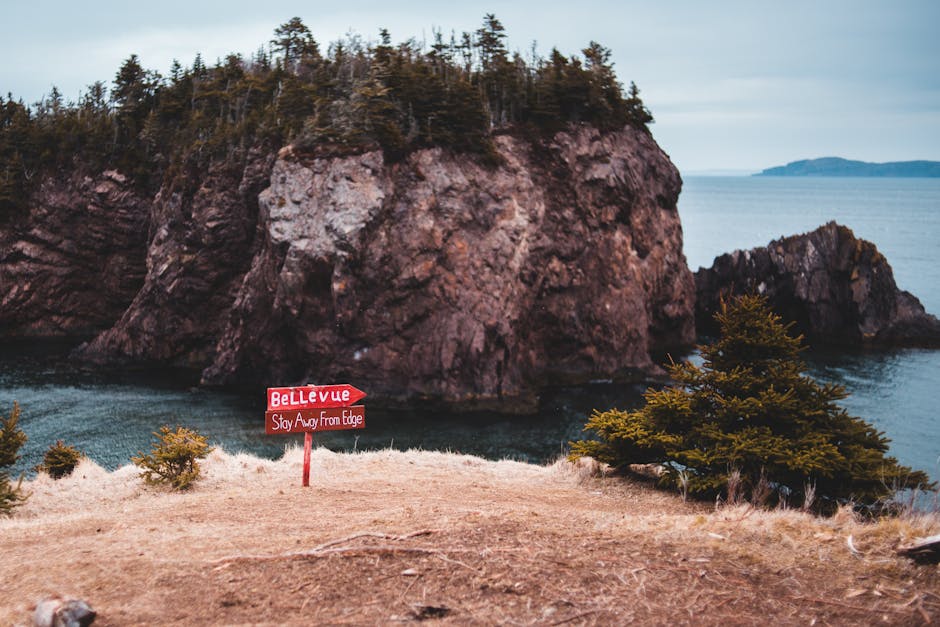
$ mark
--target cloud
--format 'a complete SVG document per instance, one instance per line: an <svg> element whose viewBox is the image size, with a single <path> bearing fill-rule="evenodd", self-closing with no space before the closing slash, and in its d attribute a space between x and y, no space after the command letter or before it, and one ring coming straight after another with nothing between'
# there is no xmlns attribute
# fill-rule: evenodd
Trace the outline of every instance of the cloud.
<svg viewBox="0 0 940 627"><path fill-rule="evenodd" d="M96 64L102 65L115 59L124 60L132 53L137 54L145 67L168 68L174 58L186 66L190 65L196 54L200 53L207 64L211 64L231 53L241 54L247 57L271 39L273 29L268 24L252 23L215 26L205 25L201 27L180 27L143 30L92 43L90 51Z"/></svg>
<svg viewBox="0 0 940 627"><path fill-rule="evenodd" d="M495 11L509 33L509 48L527 53L533 39L544 56L556 45L565 55L576 54L592 39L612 49L616 72L624 83L635 80L657 121L652 131L677 161L695 168L759 167L780 162L802 146L805 154L886 153L903 158L902 141L909 147L909 157L940 159L940 42L935 32L940 16L940 3L929 0L907 0L895 4L874 0L795 1L776 3L731 0L717 4L683 0L655 6L649 3L583 0L576 5L553 0L500 3L496 6L411 0L394 3L358 0L329 5L298 0L230 0L221 13L214 4L177 0L140 4L103 0L90 4L35 0L11 3L0 26L0 94L10 90L32 102L56 84L70 100L95 79L110 83L124 59L136 52L145 67L167 73L173 58L188 66L199 51L208 65L231 52L249 55L268 42L276 26L295 15L301 16L323 48L352 28L370 40L382 26L389 29L394 40L431 38L435 25L448 33L478 29L484 12Z"/></svg>

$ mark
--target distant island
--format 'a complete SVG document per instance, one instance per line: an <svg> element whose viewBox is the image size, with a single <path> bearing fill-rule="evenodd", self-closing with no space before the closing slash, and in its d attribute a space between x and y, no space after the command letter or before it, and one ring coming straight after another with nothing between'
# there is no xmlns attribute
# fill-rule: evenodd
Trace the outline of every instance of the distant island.
<svg viewBox="0 0 940 627"><path fill-rule="evenodd" d="M872 163L845 159L836 157L823 158L795 161L783 166L771 167L753 175L756 176L822 176L845 177L940 177L940 162L923 160L881 163Z"/></svg>

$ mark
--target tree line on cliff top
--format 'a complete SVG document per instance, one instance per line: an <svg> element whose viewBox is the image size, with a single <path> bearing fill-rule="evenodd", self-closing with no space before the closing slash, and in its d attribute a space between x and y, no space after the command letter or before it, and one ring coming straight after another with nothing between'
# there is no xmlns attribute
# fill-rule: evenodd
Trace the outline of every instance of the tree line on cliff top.
<svg viewBox="0 0 940 627"><path fill-rule="evenodd" d="M372 43L353 33L323 49L299 17L277 27L272 40L247 59L233 53L209 67L198 54L189 68L175 61L166 77L144 67L134 53L123 62L110 86L100 81L90 85L77 102L66 102L57 88L31 107L10 95L0 99L0 223L21 217L38 179L55 168L118 169L148 192L179 175L201 171L214 161L244 158L249 149L260 144L275 148L290 142L303 151L333 154L380 147L392 161L419 147L441 146L493 160L492 133L510 128L535 134L552 134L570 122L587 122L606 130L631 125L643 129L653 120L632 82L625 92L613 69L608 49L593 41L577 55L565 56L554 48L546 59L537 55L534 46L527 58L506 48L504 26L490 13L478 30L447 37L437 29L430 44L410 39L394 46L385 28Z"/></svg>

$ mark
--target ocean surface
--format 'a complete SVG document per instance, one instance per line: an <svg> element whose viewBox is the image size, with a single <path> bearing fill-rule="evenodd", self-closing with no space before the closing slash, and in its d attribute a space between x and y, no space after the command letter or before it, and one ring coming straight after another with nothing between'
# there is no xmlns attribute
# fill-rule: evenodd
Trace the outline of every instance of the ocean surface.
<svg viewBox="0 0 940 627"><path fill-rule="evenodd" d="M710 266L716 256L735 250L764 246L773 239L811 231L829 221L835 221L852 229L856 236L873 242L890 263L899 287L916 295L931 314L940 315L940 179L933 178L751 177L691 177L685 177L679 205L684 234L684 249L691 270Z"/></svg>
<svg viewBox="0 0 940 627"><path fill-rule="evenodd" d="M263 427L264 393L246 395L192 387L192 382L168 372L85 372L65 360L70 345L19 342L0 346L0 411L6 416L15 400L22 406L21 425L29 438L14 472L30 474L48 446L59 439L76 446L108 469L129 463L130 456L149 450L153 432L164 424L195 427L229 452L247 452L270 458L279 458L286 446L302 443L302 435L265 436ZM808 231L832 219L851 227L857 236L874 241L893 267L898 284L918 296L932 314L940 313L940 179L886 179L715 177L686 177L679 208L684 228L686 255L693 270L732 250L763 245L778 237ZM336 450L361 450L390 447L456 451L495 459L508 458L548 463L566 451L568 441L580 437L583 424L593 408L634 408L642 402L643 386L602 384L555 390L542 396L539 414L532 417L505 416L489 413L453 414L425 411L388 411L371 405L366 397L366 429L314 434L315 443ZM868 420L892 439L891 452L903 462L940 479L940 418L933 393L940 382L940 351L908 349L889 351L812 351L807 354L808 368L817 379L842 383L851 394L843 403L850 413Z"/></svg>

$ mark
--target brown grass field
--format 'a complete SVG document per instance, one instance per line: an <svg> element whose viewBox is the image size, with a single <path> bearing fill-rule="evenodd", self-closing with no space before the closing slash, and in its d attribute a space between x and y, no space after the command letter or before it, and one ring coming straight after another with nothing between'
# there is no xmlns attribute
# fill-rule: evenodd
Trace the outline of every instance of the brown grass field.
<svg viewBox="0 0 940 627"><path fill-rule="evenodd" d="M687 502L628 478L591 476L590 468L561 462L546 467L442 453L385 451L351 454L313 451L311 488L300 487L302 451L292 448L278 462L215 451L204 463L204 478L188 493L175 493L144 485L131 465L109 473L86 459L70 477L55 482L43 474L23 484L32 496L11 518L0 519L0 625L30 624L33 605L51 593L84 599L99 613L95 625L364 625L418 622L467 625L747 625L751 624L798 625L920 624L940 622L940 566L915 564L894 554L896 545L940 531L937 515L910 515L873 524L857 521L847 510L830 519L817 519L796 511L767 511Z"/></svg>

